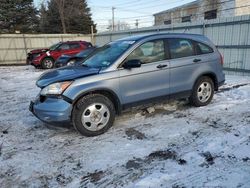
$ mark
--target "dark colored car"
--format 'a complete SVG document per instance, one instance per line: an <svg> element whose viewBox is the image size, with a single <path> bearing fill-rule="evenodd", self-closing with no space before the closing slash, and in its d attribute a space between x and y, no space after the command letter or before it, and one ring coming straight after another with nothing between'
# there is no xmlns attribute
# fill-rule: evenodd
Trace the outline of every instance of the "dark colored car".
<svg viewBox="0 0 250 188"><path fill-rule="evenodd" d="M77 65L81 64L84 60L89 55L93 52L95 51L96 47L91 47L84 50L73 56L65 55L63 55L57 59L54 65L54 67L59 68L59 67L68 66Z"/></svg>
<svg viewBox="0 0 250 188"><path fill-rule="evenodd" d="M45 122L61 126L73 124L74 128L85 136L95 136L103 133L111 127L115 119L115 114L120 114L122 110L135 106L147 103L161 102L167 99L176 98L188 98L191 104L198 107L208 105L211 101L216 90L225 82L225 76L222 70L223 58L214 44L206 37L202 35L186 34L155 34L143 36L132 36L114 41L100 48L88 56L80 66L64 67L42 74L36 83L41 90L36 99L30 103L30 109L36 117ZM206 113L206 109L201 109Z"/></svg>
<svg viewBox="0 0 250 188"><path fill-rule="evenodd" d="M63 55L73 56L74 55L88 48L92 47L92 44L88 42L84 41L68 41L66 42L60 42L53 45L50 48L46 49L39 49L30 51L27 55L27 61L26 59L27 64L28 64L32 65L36 67L40 67L44 69L50 69L54 67L54 64L57 59L58 58Z"/></svg>

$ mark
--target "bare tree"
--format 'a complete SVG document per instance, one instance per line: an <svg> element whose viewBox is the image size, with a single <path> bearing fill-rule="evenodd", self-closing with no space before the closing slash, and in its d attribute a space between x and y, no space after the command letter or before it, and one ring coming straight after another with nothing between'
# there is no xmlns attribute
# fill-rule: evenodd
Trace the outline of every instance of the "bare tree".
<svg viewBox="0 0 250 188"><path fill-rule="evenodd" d="M57 4L59 13L62 26L63 32L64 34L68 32L66 31L65 16L64 12L65 8L65 0L55 0L56 4Z"/></svg>

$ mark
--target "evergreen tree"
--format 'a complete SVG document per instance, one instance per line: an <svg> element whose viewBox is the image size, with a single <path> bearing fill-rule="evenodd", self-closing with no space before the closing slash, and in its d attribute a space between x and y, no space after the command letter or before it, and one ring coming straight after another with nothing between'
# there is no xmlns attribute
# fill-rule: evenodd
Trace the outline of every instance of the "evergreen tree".
<svg viewBox="0 0 250 188"><path fill-rule="evenodd" d="M91 25L95 26L94 27L94 32L96 32L96 27L93 22L91 16L90 9L87 5L87 2L84 0L75 0L71 1L68 1L68 4L66 5L68 8L68 12L70 16L66 17L66 20L65 20L68 33L83 33L87 34L91 33Z"/></svg>
<svg viewBox="0 0 250 188"><path fill-rule="evenodd" d="M86 0L70 0L72 1L64 0L50 0L48 3L47 9L46 10L44 6L41 7L40 12L40 28L41 32L48 33L80 33L87 34L91 33L91 25L93 25L94 27L94 32L96 32L95 27L91 17L90 8L88 8Z"/></svg>
<svg viewBox="0 0 250 188"><path fill-rule="evenodd" d="M43 33L52 33L50 34L57 33L62 33L62 27L59 14L58 8L56 3L54 0L50 0L52 1L49 1L46 8L44 4L41 5L40 12L40 32Z"/></svg>
<svg viewBox="0 0 250 188"><path fill-rule="evenodd" d="M0 0L0 32L3 33L15 33L15 31L19 31L22 33L33 33L37 32L39 28L38 13L38 12L34 6L33 1L34 0Z"/></svg>
<svg viewBox="0 0 250 188"><path fill-rule="evenodd" d="M48 27L49 23L48 25L47 14L47 10L45 5L43 4L41 4L41 7L39 11L39 18L40 16L39 25L39 31L42 33L46 33L47 29L48 31Z"/></svg>

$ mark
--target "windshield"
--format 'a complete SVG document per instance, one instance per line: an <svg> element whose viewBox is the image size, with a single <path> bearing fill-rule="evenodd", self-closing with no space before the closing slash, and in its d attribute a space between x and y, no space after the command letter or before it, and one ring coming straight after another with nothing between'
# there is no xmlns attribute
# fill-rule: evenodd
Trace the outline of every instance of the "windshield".
<svg viewBox="0 0 250 188"><path fill-rule="evenodd" d="M83 65L96 68L105 68L109 66L115 62L135 41L115 41L117 42L112 42L108 44L103 46L104 47L99 48L84 61Z"/></svg>
<svg viewBox="0 0 250 188"><path fill-rule="evenodd" d="M55 50L61 43L60 41L59 43L54 44L48 48L50 49L48 50Z"/></svg>
<svg viewBox="0 0 250 188"><path fill-rule="evenodd" d="M80 52L77 54L76 53L76 57L83 57L84 58L88 56L89 54L95 50L95 48L89 48L85 50Z"/></svg>

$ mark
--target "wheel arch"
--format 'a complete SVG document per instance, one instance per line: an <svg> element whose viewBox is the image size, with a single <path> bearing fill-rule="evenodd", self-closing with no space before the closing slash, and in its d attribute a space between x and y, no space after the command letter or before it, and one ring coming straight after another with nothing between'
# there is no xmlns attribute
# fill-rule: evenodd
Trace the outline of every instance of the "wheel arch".
<svg viewBox="0 0 250 188"><path fill-rule="evenodd" d="M100 88L98 89L89 90L84 92L83 92L76 97L72 102L73 107L82 97L83 97L87 95L94 94L100 94L105 96L109 98L113 103L115 107L116 113L117 114L119 115L121 112L122 106L121 108L121 103L119 98L115 92L109 89L105 88Z"/></svg>
<svg viewBox="0 0 250 188"><path fill-rule="evenodd" d="M194 83L193 88L195 84L201 77L207 77L211 78L214 84L214 87L215 91L218 91L218 80L216 74L212 72L205 72L207 73L203 73L198 76Z"/></svg>
<svg viewBox="0 0 250 188"><path fill-rule="evenodd" d="M51 56L46 56L42 58L41 63L44 59L48 58L52 59L55 63L55 59Z"/></svg>

